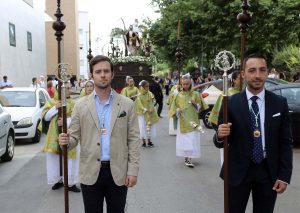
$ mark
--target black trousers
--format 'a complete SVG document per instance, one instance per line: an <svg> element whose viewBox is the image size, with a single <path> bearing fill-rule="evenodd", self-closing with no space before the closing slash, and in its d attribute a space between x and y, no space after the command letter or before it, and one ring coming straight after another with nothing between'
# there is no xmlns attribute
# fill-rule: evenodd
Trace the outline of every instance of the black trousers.
<svg viewBox="0 0 300 213"><path fill-rule="evenodd" d="M102 168L96 183L93 185L89 185L81 184L83 200L84 203L85 213L103 213L103 207L104 197L107 205L107 213L124 213L125 209L127 192L127 186L118 186L114 183L111 172L109 168Z"/></svg>
<svg viewBox="0 0 300 213"><path fill-rule="evenodd" d="M273 182L270 177L268 169L266 160L263 160L263 162L259 164L252 163L248 170L246 177L242 182L242 183L236 186L229 185L229 213L241 213L245 212L245 211L251 191L252 192L253 208L253 213L273 213L277 196L277 192L273 190Z"/></svg>
<svg viewBox="0 0 300 213"><path fill-rule="evenodd" d="M169 85L165 85L165 89L167 97L169 94Z"/></svg>
<svg viewBox="0 0 300 213"><path fill-rule="evenodd" d="M156 100L156 102L158 105L157 113L159 117L160 116L163 108L163 100Z"/></svg>

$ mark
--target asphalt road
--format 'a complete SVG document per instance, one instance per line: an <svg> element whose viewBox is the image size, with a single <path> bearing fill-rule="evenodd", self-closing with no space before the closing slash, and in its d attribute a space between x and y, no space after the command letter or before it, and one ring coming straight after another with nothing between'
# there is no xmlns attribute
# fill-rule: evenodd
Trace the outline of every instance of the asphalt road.
<svg viewBox="0 0 300 213"><path fill-rule="evenodd" d="M192 169L186 167L183 162L183 159L175 156L175 136L168 136L168 120L166 117L166 112L164 109L162 118L158 126L158 136L154 141L155 147L151 148L141 149L141 161L139 177L137 186L128 190L127 209L127 213L219 213L223 212L223 181L218 177L220 168L219 150L213 146L211 139L213 134L212 130L205 129L205 133L201 135L201 144L202 154L201 158L194 161L196 167ZM41 151L43 144L44 136L39 144L30 144L18 141L16 148L16 152L15 157L12 162L4 163L0 163L0 213L51 213L64 212L64 203L63 190L52 191L50 186L47 185L46 178L46 168L45 155ZM296 163L300 161L300 149L294 149L294 170L291 184L283 195L278 196L275 212L280 213L294 213L299 212L300 206L299 198L300 196L300 165ZM81 193L74 193L70 192L70 213L84 213ZM247 213L252 212L251 201L247 208Z"/></svg>

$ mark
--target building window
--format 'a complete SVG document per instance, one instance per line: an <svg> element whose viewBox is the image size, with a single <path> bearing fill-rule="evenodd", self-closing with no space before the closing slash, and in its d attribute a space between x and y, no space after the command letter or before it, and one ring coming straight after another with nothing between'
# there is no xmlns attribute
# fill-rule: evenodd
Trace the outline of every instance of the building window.
<svg viewBox="0 0 300 213"><path fill-rule="evenodd" d="M22 0L30 6L33 7L33 0Z"/></svg>
<svg viewBox="0 0 300 213"><path fill-rule="evenodd" d="M32 51L32 36L31 32L27 32L27 43L28 51Z"/></svg>
<svg viewBox="0 0 300 213"><path fill-rule="evenodd" d="M10 45L15 47L16 45L16 38L15 29L15 25L11 23L9 23L9 39Z"/></svg>

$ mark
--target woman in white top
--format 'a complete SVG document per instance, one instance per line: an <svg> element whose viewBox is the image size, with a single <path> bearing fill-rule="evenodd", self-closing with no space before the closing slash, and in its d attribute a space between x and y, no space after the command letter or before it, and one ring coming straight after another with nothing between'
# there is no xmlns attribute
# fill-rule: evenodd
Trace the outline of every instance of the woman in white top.
<svg viewBox="0 0 300 213"><path fill-rule="evenodd" d="M38 78L34 77L32 78L32 82L29 87L34 88L40 88L40 86L37 81L37 79Z"/></svg>

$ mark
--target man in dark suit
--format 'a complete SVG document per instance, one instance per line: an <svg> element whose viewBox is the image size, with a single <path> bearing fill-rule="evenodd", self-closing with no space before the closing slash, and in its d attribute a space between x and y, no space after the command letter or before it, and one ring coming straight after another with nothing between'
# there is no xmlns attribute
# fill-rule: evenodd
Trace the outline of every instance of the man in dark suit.
<svg viewBox="0 0 300 213"><path fill-rule="evenodd" d="M161 87L159 82L159 78L157 77L155 77L155 81L151 84L149 90L150 88L150 90L154 95L156 102L155 107L157 103L158 106L157 113L160 118L162 118L161 115L162 110L163 106L163 95Z"/></svg>
<svg viewBox="0 0 300 213"><path fill-rule="evenodd" d="M223 148L223 141L224 137L228 136L229 148L228 146L229 180L229 208L230 213L240 213L245 212L250 193L252 191L253 209L253 213L272 213L274 209L277 193L283 193L290 182L292 171L292 140L291 127L288 107L286 99L282 97L265 90L264 83L268 75L266 60L262 55L256 54L252 54L244 59L244 67L241 73L247 85L245 90L230 97L228 102L229 124L223 124L222 119L222 109L220 112L218 130L214 137L214 143L219 148ZM220 175L223 179L223 167Z"/></svg>

